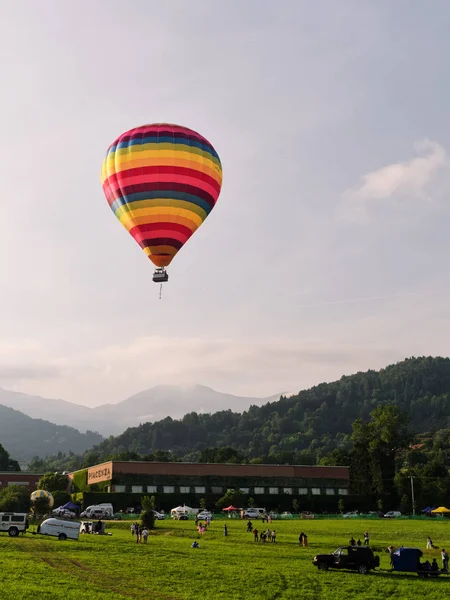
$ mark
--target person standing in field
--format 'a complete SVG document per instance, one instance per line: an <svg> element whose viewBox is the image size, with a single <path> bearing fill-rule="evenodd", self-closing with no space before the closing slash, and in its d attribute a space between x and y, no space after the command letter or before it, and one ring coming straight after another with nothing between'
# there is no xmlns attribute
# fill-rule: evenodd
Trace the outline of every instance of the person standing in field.
<svg viewBox="0 0 450 600"><path fill-rule="evenodd" d="M144 544L148 544L147 543L149 532L148 530L145 526L142 531L142 539Z"/></svg>
<svg viewBox="0 0 450 600"><path fill-rule="evenodd" d="M441 553L442 563L442 567L444 571L448 571L449 561L449 556L445 549L443 548Z"/></svg>
<svg viewBox="0 0 450 600"><path fill-rule="evenodd" d="M303 539L305 534L302 531L299 536L299 546L302 546L303 544Z"/></svg>
<svg viewBox="0 0 450 600"><path fill-rule="evenodd" d="M305 534L304 533L303 540L303 546L306 547L308 546L308 536Z"/></svg>
<svg viewBox="0 0 450 600"><path fill-rule="evenodd" d="M224 524L223 534L225 538L226 537L228 536L228 531L227 526L228 525Z"/></svg>
<svg viewBox="0 0 450 600"><path fill-rule="evenodd" d="M365 546L369 546L369 535L368 531L365 531L364 534L364 544Z"/></svg>
<svg viewBox="0 0 450 600"><path fill-rule="evenodd" d="M258 542L259 536L258 538L258 533L259 533L257 529L255 528L253 531L254 538L254 542Z"/></svg>
<svg viewBox="0 0 450 600"><path fill-rule="evenodd" d="M271 533L271 539L272 543L275 543L276 541L276 532L274 529Z"/></svg>
<svg viewBox="0 0 450 600"><path fill-rule="evenodd" d="M387 549L389 553L390 559L390 564L391 568L394 568L393 553L394 555L394 548L391 544Z"/></svg>

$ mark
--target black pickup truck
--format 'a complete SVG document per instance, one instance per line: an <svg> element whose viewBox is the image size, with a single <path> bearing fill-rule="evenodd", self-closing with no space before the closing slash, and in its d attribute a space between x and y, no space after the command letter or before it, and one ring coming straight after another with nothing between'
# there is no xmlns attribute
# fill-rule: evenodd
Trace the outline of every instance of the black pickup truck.
<svg viewBox="0 0 450 600"><path fill-rule="evenodd" d="M367 574L369 570L379 567L380 561L379 556L375 556L372 550L367 546L345 546L337 548L332 554L320 554L314 557L313 564L322 570L327 570L331 568L336 569L343 569L356 570L362 574Z"/></svg>

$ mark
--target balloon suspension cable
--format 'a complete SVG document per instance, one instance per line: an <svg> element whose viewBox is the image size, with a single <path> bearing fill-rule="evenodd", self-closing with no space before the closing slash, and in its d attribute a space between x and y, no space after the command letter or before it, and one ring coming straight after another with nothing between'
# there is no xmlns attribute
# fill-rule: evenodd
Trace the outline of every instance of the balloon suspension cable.
<svg viewBox="0 0 450 600"><path fill-rule="evenodd" d="M162 290L163 284L161 282L160 286L159 297L160 301L162 298Z"/></svg>

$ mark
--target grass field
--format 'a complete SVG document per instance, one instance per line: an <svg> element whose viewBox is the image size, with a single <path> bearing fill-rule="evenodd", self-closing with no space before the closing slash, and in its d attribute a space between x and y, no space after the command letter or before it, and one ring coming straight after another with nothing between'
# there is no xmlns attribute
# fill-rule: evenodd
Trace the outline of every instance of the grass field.
<svg viewBox="0 0 450 600"><path fill-rule="evenodd" d="M27 534L18 538L10 538L4 533L0 534L0 600L30 600L35 598L53 600L124 600L132 598L163 600L232 600L345 599L349 598L374 599L394 597L399 600L436 599L450 598L450 577L421 580L414 574L391 573L386 548L389 544L421 547L425 551L426 536L430 535L438 547L450 547L450 521L358 520L276 521L270 526L277 531L277 543L254 543L252 535L245 532L245 522L228 520L229 536L223 537L223 521L213 521L210 531L200 538L192 521L159 522L147 545L138 545L130 534L129 523L112 523L108 528L112 536L82 535L79 541L65 541ZM380 569L367 575L337 571L319 572L310 562L316 553L333 551L337 546L346 544L352 535L361 538L366 528L371 533L371 546L381 557ZM298 535L302 529L309 537L309 547L298 547ZM436 550L423 553L428 557L441 558ZM198 551L191 548L193 539L198 539L201 547Z"/></svg>

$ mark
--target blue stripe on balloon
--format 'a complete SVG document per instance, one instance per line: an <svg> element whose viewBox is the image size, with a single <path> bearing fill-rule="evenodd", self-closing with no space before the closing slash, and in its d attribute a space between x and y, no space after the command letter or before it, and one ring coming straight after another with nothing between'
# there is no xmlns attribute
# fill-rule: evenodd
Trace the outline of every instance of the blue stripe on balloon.
<svg viewBox="0 0 450 600"><path fill-rule="evenodd" d="M212 155L220 161L219 157L215 150L211 146L204 144L199 141L186 138L175 138L168 136L150 136L143 138L137 138L130 140L124 141L110 147L107 153L113 152L117 149L125 148L130 146L146 144L147 143L162 143L181 144L195 147L207 152Z"/></svg>
<svg viewBox="0 0 450 600"><path fill-rule="evenodd" d="M131 204L138 201L149 200L161 198L168 199L181 200L195 205L205 210L206 214L208 215L212 208L210 204L201 198L192 194L182 192L167 190L156 190L152 191L132 193L116 199L111 205L111 209L115 213L118 208L125 205Z"/></svg>

